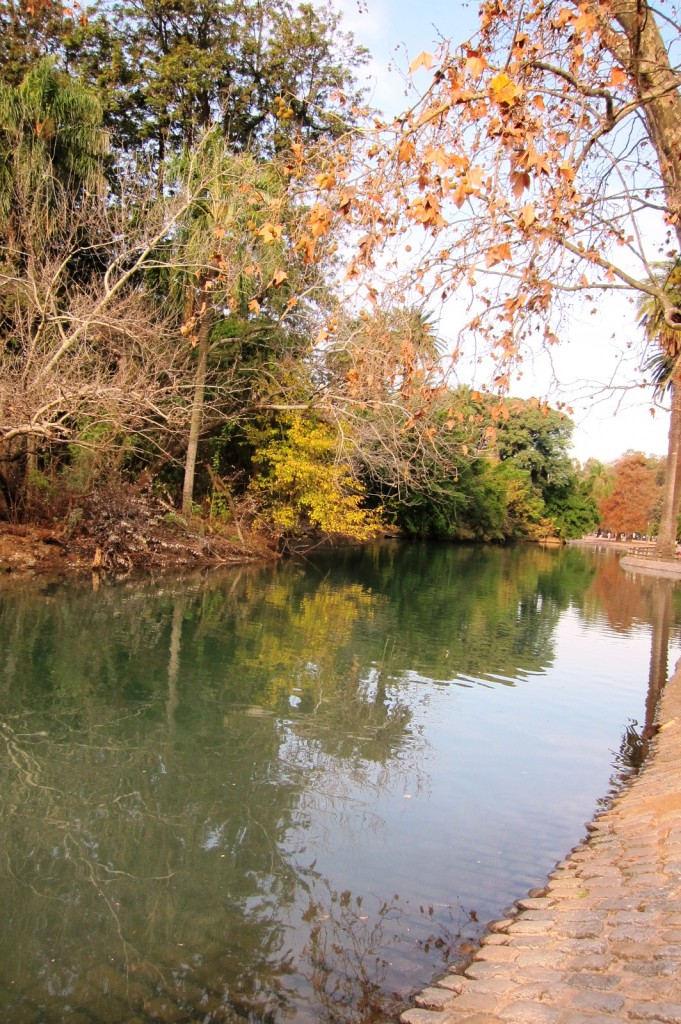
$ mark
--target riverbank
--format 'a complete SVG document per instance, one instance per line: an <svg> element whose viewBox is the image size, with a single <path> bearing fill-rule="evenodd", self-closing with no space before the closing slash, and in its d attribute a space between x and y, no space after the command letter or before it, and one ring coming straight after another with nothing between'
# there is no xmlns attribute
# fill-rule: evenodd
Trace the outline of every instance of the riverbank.
<svg viewBox="0 0 681 1024"><path fill-rule="evenodd" d="M546 888L518 901L516 913L491 925L477 953L460 974L457 967L415 997L415 1006L401 1015L401 1024L609 1024L640 1021L668 1024L681 1023L681 754L681 661L665 688L657 712L651 755L639 775L629 782L608 808L587 826L588 835L550 875Z"/></svg>
<svg viewBox="0 0 681 1024"><path fill-rule="evenodd" d="M52 524L0 524L0 574L4 576L70 578L88 575L92 572L113 577L188 570L274 559L278 557L277 549L260 535L226 524L212 523L199 519L189 522L160 499L140 492L124 492L119 494L97 494L81 500L67 516Z"/></svg>

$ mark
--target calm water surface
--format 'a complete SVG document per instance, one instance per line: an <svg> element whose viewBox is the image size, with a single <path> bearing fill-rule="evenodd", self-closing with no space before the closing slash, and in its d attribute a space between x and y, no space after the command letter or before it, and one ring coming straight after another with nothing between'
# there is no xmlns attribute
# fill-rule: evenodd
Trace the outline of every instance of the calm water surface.
<svg viewBox="0 0 681 1024"><path fill-rule="evenodd" d="M660 682L679 654L679 593L669 582L631 579L611 555L583 550L494 550L390 545L182 583L5 589L0 604L0 1018L15 1024L217 1021L370 1022L390 1014L531 887L577 842L615 775L640 758L640 733Z"/></svg>

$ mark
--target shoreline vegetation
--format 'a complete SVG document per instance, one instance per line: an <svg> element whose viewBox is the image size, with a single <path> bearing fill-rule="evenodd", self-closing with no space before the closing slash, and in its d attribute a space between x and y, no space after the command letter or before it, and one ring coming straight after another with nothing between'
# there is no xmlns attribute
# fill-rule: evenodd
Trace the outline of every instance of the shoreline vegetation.
<svg viewBox="0 0 681 1024"><path fill-rule="evenodd" d="M648 84L634 79L641 55L671 75L663 42L635 35L629 57L610 49L615 13L587 27L566 8L560 25L574 27L556 51L556 27L540 5L531 19L537 54L551 54L551 65L538 61L530 101L525 49L508 11L482 14L476 48L467 53L420 54L409 71L433 70L432 83L404 116L387 123L371 105L364 79L371 59L332 6L215 2L160 10L152 1L112 13L104 3L65 8L54 0L22 5L0 0L0 294L0 523L3 569L125 576L133 572L270 559L322 543L358 543L386 533L453 542L560 544L596 529L658 537L658 553L673 559L678 522L681 404L674 378L679 329L678 260L671 249L663 266L641 250L646 277L639 281L599 255L631 235L629 219L648 204L634 173L628 200L602 193L635 109L626 90L645 97ZM592 288L626 287L636 299L642 341L660 357L643 364L641 383L672 399L668 460L630 451L610 465L572 459L573 409L563 401L513 396L532 356L557 344L563 292L589 295ZM583 125L583 95L556 98L553 61L566 84L583 61L609 103L590 129ZM645 101L649 132L636 125L648 182L650 145L665 167L678 153L666 112ZM453 336L443 312L449 299L470 291L469 319ZM564 162L566 131L579 124L588 161ZM667 223L679 225L677 192L659 171ZM469 358L490 363L488 380L464 370ZM587 133L616 146L607 159ZM420 228L433 240L413 247ZM507 71L494 73L500 52ZM597 37L596 60L586 56Z"/></svg>
<svg viewBox="0 0 681 1024"><path fill-rule="evenodd" d="M272 562L289 555L308 554L316 548L363 543L347 536L314 534L285 542L261 532L237 530L233 524L214 524L203 518L186 519L163 500L147 494L122 492L116 495L95 495L79 504L76 514L58 522L0 523L0 575L6 583L9 579L43 578L69 580L93 576L98 580L142 579L153 574L182 574L225 567ZM655 542L630 541L590 535L565 541L557 537L520 538L509 543L528 542L554 548L564 545L611 548L622 552L631 568L655 566ZM418 540L402 530L385 528L374 539ZM681 561L676 560L676 571L681 577ZM468 543L463 539L449 543Z"/></svg>

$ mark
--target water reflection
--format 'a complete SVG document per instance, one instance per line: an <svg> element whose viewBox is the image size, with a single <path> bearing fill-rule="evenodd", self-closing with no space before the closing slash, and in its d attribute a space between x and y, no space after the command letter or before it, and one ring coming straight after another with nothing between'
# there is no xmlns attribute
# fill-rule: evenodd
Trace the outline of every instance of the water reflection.
<svg viewBox="0 0 681 1024"><path fill-rule="evenodd" d="M0 1006L11 1021L374 1021L393 1011L492 916L546 874L603 792L610 737L601 718L618 734L642 707L645 687L637 652L650 644L652 622L651 695L666 677L666 652L678 618L674 593L650 580L630 585L610 559L593 559L582 551L487 550L384 546L301 563L178 584L8 591L0 602L0 741L0 818L4 836L0 864ZM572 670L565 654L583 642L592 659L605 643L609 662L626 648L624 676L584 687L584 663Z"/></svg>

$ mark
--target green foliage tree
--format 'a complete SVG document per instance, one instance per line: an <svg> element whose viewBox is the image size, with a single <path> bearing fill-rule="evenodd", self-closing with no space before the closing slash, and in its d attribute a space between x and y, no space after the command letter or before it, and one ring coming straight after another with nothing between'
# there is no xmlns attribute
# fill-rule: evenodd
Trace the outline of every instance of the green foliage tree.
<svg viewBox="0 0 681 1024"><path fill-rule="evenodd" d="M430 461L424 455L425 472L401 479L400 486L378 483L379 493L398 526L413 534L471 540L538 539L549 536L564 538L580 536L592 529L599 517L588 486L580 481L568 454L574 424L563 413L513 398L505 403L463 387L440 396L436 421L438 428L431 438Z"/></svg>
<svg viewBox="0 0 681 1024"><path fill-rule="evenodd" d="M6 30L0 45L0 79L15 86L42 55L53 55L60 69L76 75L97 91L116 145L130 154L145 150L163 185L164 159L194 143L211 124L219 123L233 148L252 148L270 156L292 141L313 141L323 135L338 134L356 119L363 94L356 77L369 56L341 27L341 16L330 6L274 0L128 0L111 5L101 0L85 7L64 8L53 0L0 0L0 23Z"/></svg>
<svg viewBox="0 0 681 1024"><path fill-rule="evenodd" d="M56 208L65 197L73 204L78 204L88 192L95 192L102 188L104 177L104 158L108 150L108 138L102 127L102 111L96 96L79 83L56 71L52 59L43 59L38 62L17 86L0 84L0 238L3 244L5 260L20 267L37 245L48 244L57 218L53 217Z"/></svg>

